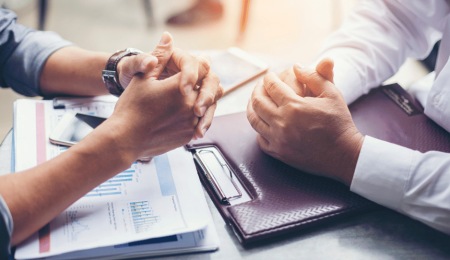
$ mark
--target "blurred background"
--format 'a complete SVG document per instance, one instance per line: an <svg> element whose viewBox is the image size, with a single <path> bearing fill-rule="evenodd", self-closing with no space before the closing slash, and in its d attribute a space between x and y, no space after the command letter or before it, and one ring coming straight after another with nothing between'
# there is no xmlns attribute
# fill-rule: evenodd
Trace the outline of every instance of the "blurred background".
<svg viewBox="0 0 450 260"><path fill-rule="evenodd" d="M85 49L112 53L128 47L134 47L144 51L153 50L163 32L168 30L173 36L177 47L187 50L199 50L224 49L235 46L252 53L260 53L271 55L306 64L312 62L316 56L324 39L333 31L337 29L343 20L350 12L357 0L221 0L76 0L49 0L45 1L23 0L0 1L3 7L17 12L19 23L37 29L41 28L57 32L64 38ZM0 89L0 142L12 127L13 102L19 98L25 98L8 89ZM398 82L403 86L407 86L427 73L426 69L417 61L408 60L399 73L388 82Z"/></svg>

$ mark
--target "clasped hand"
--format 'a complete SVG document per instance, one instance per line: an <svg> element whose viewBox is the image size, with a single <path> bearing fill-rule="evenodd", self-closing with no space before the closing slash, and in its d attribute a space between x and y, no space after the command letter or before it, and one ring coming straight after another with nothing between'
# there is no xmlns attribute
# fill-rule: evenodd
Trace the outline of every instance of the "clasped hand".
<svg viewBox="0 0 450 260"><path fill-rule="evenodd" d="M265 76L263 81L259 82L255 88L248 104L247 115L249 122L258 133L257 140L261 149L268 154L294 167L307 172L336 179L346 184L350 185L364 138L359 132L353 122L348 108L340 91L333 84L333 61L329 59L324 59L317 65L316 70L297 65L277 75L271 73Z"/></svg>
<svg viewBox="0 0 450 260"><path fill-rule="evenodd" d="M118 65L120 83L126 88L116 105L115 111L108 121L108 129L114 133L121 149L131 156L134 161L137 157L158 155L183 145L193 139L203 137L211 123L216 106L216 102L223 94L223 90L220 84L218 76L210 70L210 59L208 55L200 55L195 57L184 51L173 48L173 40L169 33L164 33L160 43L151 54L141 54L125 58Z"/></svg>

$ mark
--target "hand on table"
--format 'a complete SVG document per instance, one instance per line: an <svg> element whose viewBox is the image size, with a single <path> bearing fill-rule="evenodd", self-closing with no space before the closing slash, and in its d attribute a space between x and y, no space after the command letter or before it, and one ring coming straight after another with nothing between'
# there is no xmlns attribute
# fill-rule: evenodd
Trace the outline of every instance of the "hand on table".
<svg viewBox="0 0 450 260"><path fill-rule="evenodd" d="M364 137L358 131L352 120L350 113L342 95L333 83L333 61L325 58L317 66L315 70L297 65L292 68L298 82L292 81L292 74L288 70L280 74L281 79L272 73L265 76L264 80L256 86L248 105L247 116L252 127L258 132L257 141L262 150L268 154L294 167L307 172L336 179L350 186Z"/></svg>
<svg viewBox="0 0 450 260"><path fill-rule="evenodd" d="M162 79L166 79L180 73L179 80L179 86L180 92L187 97L193 90L199 89L199 95L194 105L193 110L196 116L200 118L193 135L193 139L202 138L211 124L218 99L223 96L223 90L218 77L214 72L210 71L210 65L211 61L209 56L205 54L201 54L195 57L183 50L173 47L173 41L172 37L169 33L165 32L162 37L160 43L152 53L143 53L138 55L123 58L118 65L118 71L120 83L125 88L129 85L134 76L139 73L153 73L153 78ZM157 58L155 64L155 57Z"/></svg>

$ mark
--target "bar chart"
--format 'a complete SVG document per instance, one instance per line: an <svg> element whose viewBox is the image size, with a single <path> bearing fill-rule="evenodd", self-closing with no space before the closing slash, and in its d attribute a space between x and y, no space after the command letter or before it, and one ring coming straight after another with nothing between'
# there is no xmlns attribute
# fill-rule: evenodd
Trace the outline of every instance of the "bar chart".
<svg viewBox="0 0 450 260"><path fill-rule="evenodd" d="M148 231L152 229L153 225L159 221L159 216L154 215L154 212L150 206L148 201L142 201L138 202L130 202L130 209L131 211L134 228L136 233L139 233Z"/></svg>
<svg viewBox="0 0 450 260"><path fill-rule="evenodd" d="M121 195L123 191L123 189L125 185L124 184L128 182L133 182L133 178L135 178L136 171L133 167L135 166L133 164L130 168L106 181L92 190L87 194L83 197L98 197L114 195Z"/></svg>

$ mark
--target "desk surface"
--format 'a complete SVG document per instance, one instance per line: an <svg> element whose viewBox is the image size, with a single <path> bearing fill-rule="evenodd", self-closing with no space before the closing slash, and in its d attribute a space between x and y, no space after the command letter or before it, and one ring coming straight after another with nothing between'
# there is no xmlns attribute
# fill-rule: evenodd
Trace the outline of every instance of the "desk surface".
<svg viewBox="0 0 450 260"><path fill-rule="evenodd" d="M205 193L221 243L220 249L214 252L162 257L156 259L185 259L189 260L208 259L218 259L222 260L235 259L340 259L450 259L450 237L427 226L391 210L383 209L353 217L306 231L299 232L281 241L263 244L259 246L247 249L241 246L230 229L226 225L224 221L207 194ZM256 79L219 100L216 115L222 115L244 111L253 88L259 79ZM0 174L10 169L11 139L10 132L0 146ZM268 56L259 56L271 63L271 71L279 72L294 63Z"/></svg>

